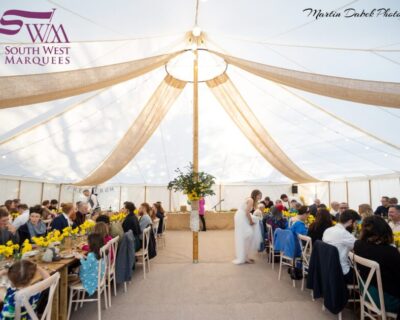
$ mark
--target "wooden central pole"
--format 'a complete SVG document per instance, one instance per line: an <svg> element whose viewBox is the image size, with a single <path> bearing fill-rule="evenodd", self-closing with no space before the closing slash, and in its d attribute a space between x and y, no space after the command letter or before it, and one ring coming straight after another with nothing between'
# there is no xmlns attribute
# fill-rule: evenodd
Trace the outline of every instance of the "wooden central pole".
<svg viewBox="0 0 400 320"><path fill-rule="evenodd" d="M199 127L198 106L198 49L197 51L198 38L195 37L194 40L196 43L196 47L194 51L193 80L193 168L195 176L195 179L197 179L197 174L199 170L198 153L198 132ZM193 263L197 263L199 258L198 231L193 231ZM198 199L192 203L192 210L194 209L198 211Z"/></svg>

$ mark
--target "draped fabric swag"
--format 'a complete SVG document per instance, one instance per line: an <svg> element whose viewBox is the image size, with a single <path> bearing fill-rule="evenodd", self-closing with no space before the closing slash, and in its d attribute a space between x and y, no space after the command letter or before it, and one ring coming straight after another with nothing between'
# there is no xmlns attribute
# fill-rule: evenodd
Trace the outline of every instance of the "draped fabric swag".
<svg viewBox="0 0 400 320"><path fill-rule="evenodd" d="M348 78L337 77L311 73L281 68L254 62L211 51L213 53L225 59L226 62L261 77L287 86L317 94L326 96L365 104L382 106L396 108L400 108L400 83L361 80Z"/></svg>
<svg viewBox="0 0 400 320"><path fill-rule="evenodd" d="M80 181L74 184L78 186L97 185L110 179L123 169L136 155L142 148L160 124L162 120L185 87L186 83L167 75L153 94L141 112L132 124L128 130L118 143L114 149L100 165L91 173L87 177Z"/></svg>
<svg viewBox="0 0 400 320"><path fill-rule="evenodd" d="M0 109L14 107L59 99L81 94L111 86L142 75L151 71L165 64L180 52L173 53L132 61L98 67L61 72L14 76L0 77Z"/></svg>
<svg viewBox="0 0 400 320"><path fill-rule="evenodd" d="M248 139L266 160L274 167L287 177L299 183L314 182L318 180L305 172L300 168L286 155L259 121L228 76L227 77L226 73L211 80L207 81L207 84L217 99L234 122Z"/></svg>

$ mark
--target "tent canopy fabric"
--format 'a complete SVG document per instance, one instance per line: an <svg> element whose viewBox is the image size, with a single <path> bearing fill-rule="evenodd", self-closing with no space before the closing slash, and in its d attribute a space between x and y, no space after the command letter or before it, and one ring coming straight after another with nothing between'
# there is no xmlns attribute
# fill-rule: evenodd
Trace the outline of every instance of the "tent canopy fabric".
<svg viewBox="0 0 400 320"><path fill-rule="evenodd" d="M204 48L223 54L275 67L348 79L400 83L400 20L396 18L312 18L302 10L310 8L341 12L348 7L358 11L375 9L376 1L337 1L332 2L310 1L259 1L250 5L248 1L209 0L199 1L197 23L203 31ZM341 100L287 87L259 77L229 64L226 72L256 116L279 146L298 167L319 180L331 180L349 177L365 177L400 173L400 152L397 147L400 143L399 109ZM0 110L0 175L43 179L48 181L68 183L81 180L96 168L112 151L141 112L157 87L167 74L165 67L160 67L136 78L102 89L56 100ZM70 43L70 63L62 65L5 64L5 56L10 47L32 46L26 29L13 36L0 34L0 77L59 72L98 67L138 60L189 49L188 34L195 25L196 1L174 0L170 1L120 0L113 4L108 1L42 0L31 2L16 0L0 3L0 13L13 9L36 11L46 11L56 8L52 22L64 24ZM200 169L216 176L218 182L291 182L264 159L236 126L204 83L199 84L200 125ZM123 170L111 179L111 183L132 184L165 184L173 178L175 168L186 166L192 159L192 84L188 83L150 139ZM396 8L397 1L385 1L385 7ZM306 101L316 105L329 113L318 110ZM18 137L1 144L14 135ZM382 140L374 139L366 131Z"/></svg>

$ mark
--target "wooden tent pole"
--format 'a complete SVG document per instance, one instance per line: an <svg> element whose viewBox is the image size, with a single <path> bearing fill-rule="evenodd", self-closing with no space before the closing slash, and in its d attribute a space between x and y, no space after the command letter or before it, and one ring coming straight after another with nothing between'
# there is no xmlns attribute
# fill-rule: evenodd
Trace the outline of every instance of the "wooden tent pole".
<svg viewBox="0 0 400 320"><path fill-rule="evenodd" d="M21 191L21 187L22 181L20 180L18 180L18 184L17 195L17 199L20 199Z"/></svg>
<svg viewBox="0 0 400 320"><path fill-rule="evenodd" d="M195 179L197 179L197 174L199 169L198 154L198 130L199 126L198 107L198 49L197 51L198 38L196 37L193 39L196 43L196 47L194 51L194 55L193 76L194 76L193 83L193 170L195 175ZM198 263L199 251L198 236L198 232L196 229L193 233L193 263ZM198 200L192 202L192 210L198 210Z"/></svg>

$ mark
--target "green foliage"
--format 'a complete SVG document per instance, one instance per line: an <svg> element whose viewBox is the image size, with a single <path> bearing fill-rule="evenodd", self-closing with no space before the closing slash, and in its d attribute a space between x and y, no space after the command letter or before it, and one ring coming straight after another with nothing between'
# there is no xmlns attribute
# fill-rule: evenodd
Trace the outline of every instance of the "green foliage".
<svg viewBox="0 0 400 320"><path fill-rule="evenodd" d="M178 175L174 180L170 181L167 188L174 191L181 191L188 196L189 200L193 201L197 200L201 197L209 195L215 195L215 193L212 189L212 187L215 183L215 177L209 174L202 172L197 172L197 180L193 169L193 165L191 162L184 172L179 168L175 170Z"/></svg>

